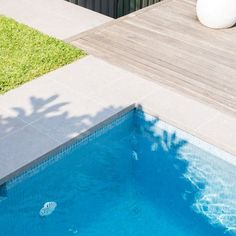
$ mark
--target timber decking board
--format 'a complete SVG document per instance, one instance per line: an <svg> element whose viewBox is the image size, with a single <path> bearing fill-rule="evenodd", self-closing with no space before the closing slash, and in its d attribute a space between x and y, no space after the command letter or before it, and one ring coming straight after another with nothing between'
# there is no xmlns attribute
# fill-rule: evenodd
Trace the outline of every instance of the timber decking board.
<svg viewBox="0 0 236 236"><path fill-rule="evenodd" d="M112 63L136 73L143 77L165 85L195 98L227 112L234 116L236 115L236 27L228 29L218 30L207 28L201 25L196 17L195 10L196 0L164 0L164 1L98 27L70 39L71 43L84 49L89 53L102 58Z"/></svg>

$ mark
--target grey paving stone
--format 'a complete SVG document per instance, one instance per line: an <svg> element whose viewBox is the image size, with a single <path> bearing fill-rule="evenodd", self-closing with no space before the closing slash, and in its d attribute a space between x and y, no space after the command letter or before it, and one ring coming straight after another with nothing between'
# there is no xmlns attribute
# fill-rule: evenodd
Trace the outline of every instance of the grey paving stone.
<svg viewBox="0 0 236 236"><path fill-rule="evenodd" d="M75 35L112 20L113 19L103 15L78 6L74 4L69 3L63 0L17 0L19 1L11 0L0 0L0 7L1 13L29 26L34 28L46 34L50 35L59 39L66 39Z"/></svg>
<svg viewBox="0 0 236 236"><path fill-rule="evenodd" d="M30 126L27 126L15 133L6 137L0 141L0 166L6 167L4 171L0 173L1 176L6 175L13 171L23 167L25 165L34 161L51 150L58 146L58 143L54 140L45 135L34 128Z"/></svg>
<svg viewBox="0 0 236 236"><path fill-rule="evenodd" d="M0 109L0 140L6 136L12 133L17 131L27 125L27 123L21 120L16 116L11 115L6 111L4 109Z"/></svg>

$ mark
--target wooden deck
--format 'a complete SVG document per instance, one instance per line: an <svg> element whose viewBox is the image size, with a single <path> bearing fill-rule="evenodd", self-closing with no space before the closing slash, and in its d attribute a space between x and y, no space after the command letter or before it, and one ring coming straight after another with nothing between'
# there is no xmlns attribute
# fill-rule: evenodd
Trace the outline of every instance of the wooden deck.
<svg viewBox="0 0 236 236"><path fill-rule="evenodd" d="M230 29L220 30L215 30L207 28L201 25L196 18L195 11L196 0L164 0L164 1L142 10L119 19L110 22L104 25L70 39L69 41L85 50L89 53L102 58L112 63L136 73L143 77L168 86L183 93L194 97L213 106L230 113L234 116L236 115L236 27Z"/></svg>

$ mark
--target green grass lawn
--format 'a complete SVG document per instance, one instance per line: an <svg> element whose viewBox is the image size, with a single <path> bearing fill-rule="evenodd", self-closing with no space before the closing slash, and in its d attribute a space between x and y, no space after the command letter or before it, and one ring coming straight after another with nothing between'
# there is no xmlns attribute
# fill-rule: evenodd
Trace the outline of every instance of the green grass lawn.
<svg viewBox="0 0 236 236"><path fill-rule="evenodd" d="M54 38L43 34L33 29L4 16L0 16L0 94L1 94L37 77L71 62L84 56L84 52L72 46Z"/></svg>

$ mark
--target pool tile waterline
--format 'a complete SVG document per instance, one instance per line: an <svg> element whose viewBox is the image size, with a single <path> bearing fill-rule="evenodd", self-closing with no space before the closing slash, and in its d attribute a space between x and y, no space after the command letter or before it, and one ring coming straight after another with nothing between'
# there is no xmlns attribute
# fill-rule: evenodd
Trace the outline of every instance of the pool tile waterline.
<svg viewBox="0 0 236 236"><path fill-rule="evenodd" d="M226 185L222 186L227 199L222 199L220 193L215 193L214 201L223 201L225 212L217 212L211 202L203 202L206 194L212 195L215 190L215 186L222 185L228 178L234 167L220 159L230 155L193 137L186 133L140 110L134 109L120 114L120 115L95 131L83 137L52 153L40 164L7 183L7 185L1 187L1 202L3 209L10 199L14 200L15 196L24 197L19 199L26 203L33 202L32 214L37 214L44 202L37 207L39 201L49 200L57 203L59 212L63 211L63 199L67 202L69 195L66 194L71 192L73 198L73 193L78 190L81 197L88 191L96 191L88 196L99 196L100 190L103 197L103 190L114 194L114 186L119 187L122 179L129 184L140 184L141 189L129 192L127 196L131 201L131 213L134 198L144 194L144 198L155 196L156 192L153 188L152 183L156 186L158 196L153 199L159 200L150 208L149 204L142 209L144 203L138 201L135 209L140 209L139 218L145 220L145 210L154 210L163 193L169 195L166 187L172 184L185 191L182 199L182 192L170 191L170 200L175 199L178 203L175 209L171 209L172 213L179 214L178 205L181 200L181 213L184 209L185 214L191 214L186 219L196 221L193 235L199 235L199 231L209 232L209 235L225 235L221 228L211 226L211 224L221 226L219 219L233 213L228 206L231 200L230 188ZM42 177L41 186L44 190L29 200L24 200L26 196L30 196L27 191L37 192L39 190L30 190L29 184L33 181L39 182ZM53 196L47 192L53 191L52 186L60 180L62 189ZM210 220L207 222L184 206L191 203L194 199L193 210ZM130 216L125 229L137 229L132 227L132 216ZM228 174L215 176L219 166ZM223 223L226 228L233 227L231 219ZM48 182L46 177L50 173L54 175L55 180ZM126 195L118 187L116 197ZM172 225L168 230L179 232L179 228ZM155 227L157 218L153 215L154 222L150 222L150 227ZM37 235L44 228L32 228ZM164 210L167 214L170 204L168 197L164 197L167 201L168 209ZM196 198L192 198L190 193L189 188L196 194ZM99 233L102 229L96 228L92 223L91 227ZM102 174L100 168L113 173ZM152 232L161 229L164 233L166 228L159 227ZM168 184L161 184L165 177ZM58 217L56 210L52 220ZM79 227L82 234L83 223ZM161 174L160 178L151 175ZM66 181L72 182L66 184L66 191L64 185ZM145 170L146 174L141 171L143 166ZM70 184L77 184L72 189ZM85 181L93 185L87 186ZM114 224L110 221L111 226L115 228ZM89 176L83 176L88 171ZM19 214L29 214L23 211ZM103 225L99 220L97 225ZM104 187L102 180L105 176ZM158 218L160 221L160 215L159 208ZM110 180L113 187L109 187ZM94 181L98 182L95 188ZM204 212L200 209L209 209ZM84 214L80 219L82 223ZM2 220L9 216L5 215ZM60 198L62 192L64 197ZM93 200L95 206L97 201ZM115 201L117 208L119 204ZM63 166L63 173L60 171ZM78 183L73 182L74 178ZM122 205L126 202L122 200ZM19 223L16 227L21 227ZM97 148L96 152L92 153Z"/></svg>

